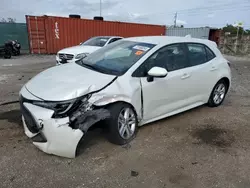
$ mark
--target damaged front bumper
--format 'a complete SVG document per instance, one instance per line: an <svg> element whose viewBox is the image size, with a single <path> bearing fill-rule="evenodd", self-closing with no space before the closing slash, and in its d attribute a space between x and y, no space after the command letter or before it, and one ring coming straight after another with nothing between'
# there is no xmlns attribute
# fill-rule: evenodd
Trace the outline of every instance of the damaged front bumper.
<svg viewBox="0 0 250 188"><path fill-rule="evenodd" d="M80 110L81 109L76 110L71 117L56 118L52 118L54 113L53 110L48 109L25 102L21 103L22 118L25 134L32 140L34 145L38 148L46 153L60 156L70 158L74 158L76 155L76 151L78 144L81 139L92 125L101 120L106 118L110 115L108 111L104 109L92 109L88 111ZM74 122L74 126L70 125Z"/></svg>

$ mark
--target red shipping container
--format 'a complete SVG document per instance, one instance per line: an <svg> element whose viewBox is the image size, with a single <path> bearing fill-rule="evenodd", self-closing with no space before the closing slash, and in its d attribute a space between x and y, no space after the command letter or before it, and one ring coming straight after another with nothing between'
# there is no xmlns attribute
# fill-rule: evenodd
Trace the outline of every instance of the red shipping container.
<svg viewBox="0 0 250 188"><path fill-rule="evenodd" d="M120 36L124 37L143 36L165 35L166 26L154 25L121 22L105 21L71 18L61 17L39 16L26 16L26 20L28 29L28 33L30 46L30 53L39 54L55 54L60 50L64 48L76 45L92 37L97 36Z"/></svg>

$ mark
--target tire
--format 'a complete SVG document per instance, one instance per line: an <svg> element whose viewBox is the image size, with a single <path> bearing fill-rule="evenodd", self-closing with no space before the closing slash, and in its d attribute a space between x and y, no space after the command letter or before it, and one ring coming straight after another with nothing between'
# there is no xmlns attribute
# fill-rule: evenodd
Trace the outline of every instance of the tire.
<svg viewBox="0 0 250 188"><path fill-rule="evenodd" d="M208 102L208 106L211 107L216 107L220 106L223 102L227 93L228 87L228 86L224 80L220 80L214 87L210 95ZM217 96L217 97L214 96L218 95ZM218 91L220 90L221 92Z"/></svg>
<svg viewBox="0 0 250 188"><path fill-rule="evenodd" d="M119 145L123 145L128 143L135 138L137 132L138 126L138 121L137 116L135 111L129 104L123 103L115 103L107 107L111 114L111 117L105 120L105 124L107 125L108 133L108 140L112 143ZM125 115L126 117L125 112L127 112L129 118L126 121Z"/></svg>
<svg viewBox="0 0 250 188"><path fill-rule="evenodd" d="M10 59L11 57L11 52L6 52L4 55L5 60L6 59Z"/></svg>

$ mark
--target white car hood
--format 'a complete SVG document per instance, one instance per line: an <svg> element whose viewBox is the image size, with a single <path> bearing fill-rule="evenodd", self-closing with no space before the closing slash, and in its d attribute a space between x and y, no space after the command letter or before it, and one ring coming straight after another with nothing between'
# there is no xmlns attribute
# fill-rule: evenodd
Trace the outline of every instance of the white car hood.
<svg viewBox="0 0 250 188"><path fill-rule="evenodd" d="M94 46L82 45L78 45L80 46L75 46L63 49L58 52L59 53L73 54L76 55L82 53L91 53L101 48L101 47Z"/></svg>
<svg viewBox="0 0 250 188"><path fill-rule="evenodd" d="M28 91L34 95L44 100L51 101L61 101L73 99L84 95L97 90L101 89L111 82L116 76L104 74L97 72L81 66L75 63L66 64L50 68L40 73L29 81L25 86Z"/></svg>

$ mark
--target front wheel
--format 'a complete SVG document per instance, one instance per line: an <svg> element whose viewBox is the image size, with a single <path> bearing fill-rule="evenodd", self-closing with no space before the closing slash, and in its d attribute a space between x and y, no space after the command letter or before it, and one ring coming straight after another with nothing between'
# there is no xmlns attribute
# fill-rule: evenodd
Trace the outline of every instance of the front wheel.
<svg viewBox="0 0 250 188"><path fill-rule="evenodd" d="M108 127L108 137L109 141L115 144L119 145L123 145L128 143L135 138L138 126L138 122L136 113L132 107L128 104L124 103L114 103L116 104L111 104L108 108L111 114L111 117L106 120L106 123Z"/></svg>
<svg viewBox="0 0 250 188"><path fill-rule="evenodd" d="M216 107L220 105L221 105L225 98L228 88L227 84L222 80L218 82L213 89L208 102L208 106L212 107Z"/></svg>
<svg viewBox="0 0 250 188"><path fill-rule="evenodd" d="M11 53L7 52L4 54L4 58L6 59L10 59L11 57Z"/></svg>

